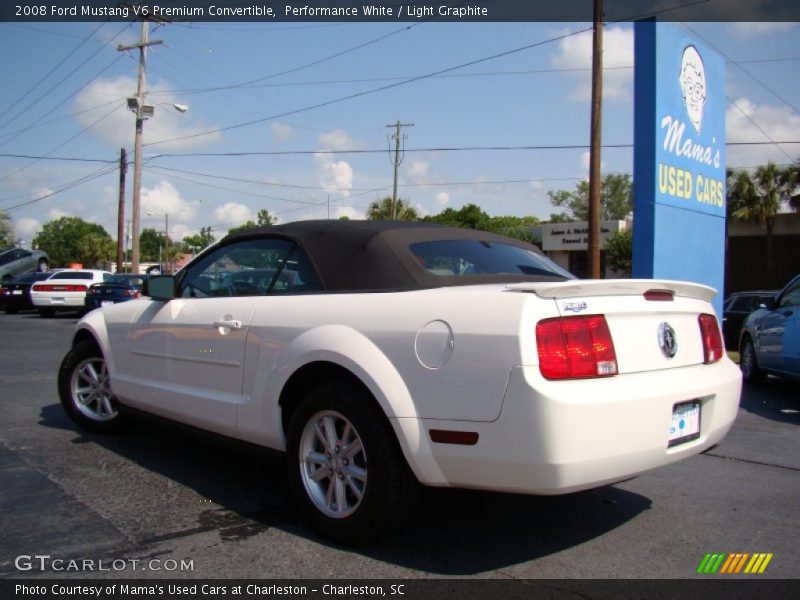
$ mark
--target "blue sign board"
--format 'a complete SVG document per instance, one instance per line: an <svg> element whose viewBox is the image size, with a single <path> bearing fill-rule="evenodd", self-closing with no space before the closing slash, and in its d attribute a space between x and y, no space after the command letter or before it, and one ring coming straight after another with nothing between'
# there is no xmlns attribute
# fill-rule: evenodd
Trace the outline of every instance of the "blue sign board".
<svg viewBox="0 0 800 600"><path fill-rule="evenodd" d="M645 21L635 23L634 208L633 276L637 278L665 278L702 283L715 288L719 292L713 303L718 315L721 314L724 280L726 195L725 185L726 151L725 119L726 101L724 82L725 62L722 57L674 24Z"/></svg>

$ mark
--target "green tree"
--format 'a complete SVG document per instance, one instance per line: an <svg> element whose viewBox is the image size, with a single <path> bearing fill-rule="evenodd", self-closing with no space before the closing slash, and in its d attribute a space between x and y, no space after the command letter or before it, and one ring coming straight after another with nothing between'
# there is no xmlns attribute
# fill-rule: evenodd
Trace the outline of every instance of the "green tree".
<svg viewBox="0 0 800 600"><path fill-rule="evenodd" d="M533 233L533 228L540 223L539 219L533 216L520 217L514 216L495 216L489 218L486 230L511 237L533 244L540 242L539 238Z"/></svg>
<svg viewBox="0 0 800 600"><path fill-rule="evenodd" d="M270 226L275 224L278 220L276 216L270 214L268 210L264 209L260 209L257 214L257 222L258 226Z"/></svg>
<svg viewBox="0 0 800 600"><path fill-rule="evenodd" d="M0 247L9 247L13 245L14 241L14 230L10 217L7 213L0 211Z"/></svg>
<svg viewBox="0 0 800 600"><path fill-rule="evenodd" d="M457 210L449 207L445 209L439 214L426 217L424 221L455 227L483 230L489 230L491 217L477 205L471 203L465 205Z"/></svg>
<svg viewBox="0 0 800 600"><path fill-rule="evenodd" d="M215 239L211 232L211 227L203 227L198 234L190 236L185 236L182 241L183 247L183 251L187 253L193 253L203 249L213 243Z"/></svg>
<svg viewBox="0 0 800 600"><path fill-rule="evenodd" d="M632 228L628 228L616 232L608 238L603 249L605 256L607 265L619 273L624 274L625 277L630 277L632 272L632 255L633 245Z"/></svg>
<svg viewBox="0 0 800 600"><path fill-rule="evenodd" d="M602 177L600 202L601 208L601 220L624 220L630 215L633 209L633 186L631 174L623 173L609 173ZM573 191L561 190L548 192L551 202L554 206L565 210L558 214L551 215L550 222L579 221L588 221L589 189L589 180L583 180L578 183Z"/></svg>
<svg viewBox="0 0 800 600"><path fill-rule="evenodd" d="M252 229L259 227L258 223L251 220L249 220L242 224L243 225L233 227L228 230L228 235Z"/></svg>
<svg viewBox="0 0 800 600"><path fill-rule="evenodd" d="M145 228L140 231L139 244L140 260L147 262L156 262L163 258L163 247L164 239L162 233L154 228Z"/></svg>
<svg viewBox="0 0 800 600"><path fill-rule="evenodd" d="M109 235L96 232L91 232L86 236L77 241L77 247L80 257L78 261L85 265L98 265L112 260L116 255L117 246Z"/></svg>
<svg viewBox="0 0 800 600"><path fill-rule="evenodd" d="M391 220L392 216L392 197L386 197L385 198L371 202L367 211L367 219L372 220ZM396 214L397 220L406 221L415 221L419 219L416 209L409 204L407 200L397 199Z"/></svg>
<svg viewBox="0 0 800 600"><path fill-rule="evenodd" d="M268 210L264 209L260 209L257 213L257 221L249 220L241 225L228 229L228 235L260 227L275 225L278 219L276 216L270 214Z"/></svg>
<svg viewBox="0 0 800 600"><path fill-rule="evenodd" d="M781 208L781 201L790 200L791 193L794 189L792 167L783 170L771 161L766 165L759 166L752 175L747 171L738 171L735 176L732 195L735 199L734 204L736 209L731 213L734 218L764 226L766 234L766 257L765 266L768 272L773 269L773 234L775 218ZM795 208L791 203L790 208Z"/></svg>
<svg viewBox="0 0 800 600"><path fill-rule="evenodd" d="M41 231L34 239L34 245L48 253L52 266L67 266L74 261L87 265L93 265L102 260L107 260L116 252L108 253L107 241L114 247L112 239L102 226L87 222L78 217L67 216L47 222L43 225ZM96 250L92 248L93 243L101 247Z"/></svg>

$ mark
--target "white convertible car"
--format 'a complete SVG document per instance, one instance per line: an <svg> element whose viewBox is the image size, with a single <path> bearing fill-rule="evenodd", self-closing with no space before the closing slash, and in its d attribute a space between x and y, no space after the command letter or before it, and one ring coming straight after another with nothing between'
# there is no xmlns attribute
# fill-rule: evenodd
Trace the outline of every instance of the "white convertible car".
<svg viewBox="0 0 800 600"><path fill-rule="evenodd" d="M151 277L140 299L95 310L79 322L72 346L59 371L59 392L65 410L78 425L95 432L118 431L132 412L141 411L259 445L287 451L289 482L310 524L338 542L366 542L400 521L417 496L418 484L537 494L561 494L611 483L701 452L722 440L737 415L741 386L740 370L726 357L709 287L683 282L651 280L577 280L530 245L495 234L420 224L346 221L306 221L233 234L205 251L174 277Z"/></svg>

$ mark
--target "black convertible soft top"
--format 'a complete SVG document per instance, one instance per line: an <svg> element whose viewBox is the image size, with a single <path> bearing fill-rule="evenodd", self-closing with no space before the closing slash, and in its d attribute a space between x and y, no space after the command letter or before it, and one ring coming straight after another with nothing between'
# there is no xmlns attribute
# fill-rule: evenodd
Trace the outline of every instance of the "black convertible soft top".
<svg viewBox="0 0 800 600"><path fill-rule="evenodd" d="M536 281L562 281L565 277L538 275L473 275L445 276L432 273L419 264L409 249L410 244L450 240L471 240L488 243L503 243L542 255L541 251L533 245L509 237L482 231L449 227L428 223L392 221L310 220L250 229L229 235L220 243L224 245L240 240L267 237L287 238L296 242L306 253L315 267L325 291L334 292L363 291L399 291L484 283Z"/></svg>

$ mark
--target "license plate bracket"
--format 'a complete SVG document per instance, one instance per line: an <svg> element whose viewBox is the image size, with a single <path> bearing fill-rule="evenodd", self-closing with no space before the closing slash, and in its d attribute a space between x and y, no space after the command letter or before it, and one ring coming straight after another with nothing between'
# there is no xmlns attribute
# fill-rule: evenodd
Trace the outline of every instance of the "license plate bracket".
<svg viewBox="0 0 800 600"><path fill-rule="evenodd" d="M700 437L701 410L701 405L699 400L686 401L674 405L672 412L669 430L668 447L671 447L694 440Z"/></svg>

